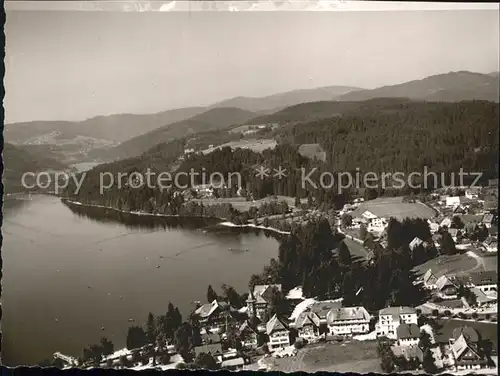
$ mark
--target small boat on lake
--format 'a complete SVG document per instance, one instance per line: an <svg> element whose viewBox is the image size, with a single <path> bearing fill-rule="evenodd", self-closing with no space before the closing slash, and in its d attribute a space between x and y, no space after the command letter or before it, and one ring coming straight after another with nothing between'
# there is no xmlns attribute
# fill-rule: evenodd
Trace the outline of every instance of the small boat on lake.
<svg viewBox="0 0 500 376"><path fill-rule="evenodd" d="M249 252L249 250L247 249L231 248L228 249L228 250L233 253L242 253Z"/></svg>

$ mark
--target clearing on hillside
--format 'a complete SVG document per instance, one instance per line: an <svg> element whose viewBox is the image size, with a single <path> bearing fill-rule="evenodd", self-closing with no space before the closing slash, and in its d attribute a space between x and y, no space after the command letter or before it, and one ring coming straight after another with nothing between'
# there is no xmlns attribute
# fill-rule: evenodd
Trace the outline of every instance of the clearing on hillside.
<svg viewBox="0 0 500 376"><path fill-rule="evenodd" d="M361 203L359 207L351 213L353 218L360 217L365 211L369 211L380 218L383 217L388 218L393 217L400 221L406 218L419 218L428 219L435 216L434 210L422 203L417 202L413 203L402 203L403 197L383 197Z"/></svg>
<svg viewBox="0 0 500 376"><path fill-rule="evenodd" d="M212 152L217 149L225 147L231 147L233 150L239 148L246 149L250 149L257 153L261 153L263 151L267 149L274 149L278 143L272 139L240 139L242 140L228 142L224 144L218 145L212 148L208 148L202 151L204 155Z"/></svg>
<svg viewBox="0 0 500 376"><path fill-rule="evenodd" d="M326 153L323 149L319 144L302 144L299 148L298 150L299 154L305 157L313 160L317 160L325 162L326 160Z"/></svg>

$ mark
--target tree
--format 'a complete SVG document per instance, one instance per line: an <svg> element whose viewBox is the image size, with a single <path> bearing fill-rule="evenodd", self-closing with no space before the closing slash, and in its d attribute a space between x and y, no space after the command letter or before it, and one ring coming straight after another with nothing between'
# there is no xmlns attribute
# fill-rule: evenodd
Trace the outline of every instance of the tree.
<svg viewBox="0 0 500 376"><path fill-rule="evenodd" d="M435 360L432 351L429 349L427 349L424 354L423 361L422 365L425 372L429 374L433 374L437 372L437 368L435 364Z"/></svg>
<svg viewBox="0 0 500 376"><path fill-rule="evenodd" d="M192 327L189 323L185 322L175 331L174 338L174 345L177 352L182 356L184 360L189 362L192 358L191 351L193 347L193 334Z"/></svg>
<svg viewBox="0 0 500 376"><path fill-rule="evenodd" d="M218 297L216 293L212 287L213 286L209 285L207 291L207 301L208 303L212 303L213 301L218 299Z"/></svg>
<svg viewBox="0 0 500 376"><path fill-rule="evenodd" d="M133 326L128 328L128 330L126 342L126 346L129 350L143 347L147 342L147 339L146 334L142 328L138 326Z"/></svg>
<svg viewBox="0 0 500 376"><path fill-rule="evenodd" d="M345 267L351 265L351 255L348 247L344 241L343 240L340 244L338 252L338 256L339 264Z"/></svg>
<svg viewBox="0 0 500 376"><path fill-rule="evenodd" d="M424 330L422 330L420 334L419 342L419 346L422 350L425 353L431 346L431 338L428 332Z"/></svg>
<svg viewBox="0 0 500 376"><path fill-rule="evenodd" d="M267 228L268 226L269 228L269 218L266 216L263 220L263 226Z"/></svg>
<svg viewBox="0 0 500 376"><path fill-rule="evenodd" d="M288 310L287 302L284 295L282 291L278 290L276 287L270 288L269 299L269 303L267 312L269 319L275 314L278 316L286 315Z"/></svg>
<svg viewBox="0 0 500 376"><path fill-rule="evenodd" d="M114 353L114 346L113 342L106 338L107 337L102 337L100 341L102 349L102 352L104 356L110 355Z"/></svg>
<svg viewBox="0 0 500 376"><path fill-rule="evenodd" d="M365 239L366 241L367 232L368 234L367 228L365 224L361 224L360 226L359 233L359 238L364 241Z"/></svg>
<svg viewBox="0 0 500 376"><path fill-rule="evenodd" d="M451 235L448 231L445 231L442 235L440 242L441 252L444 254L450 255L455 254L457 253L454 241Z"/></svg>
<svg viewBox="0 0 500 376"><path fill-rule="evenodd" d="M381 366L382 370L386 373L390 373L395 369L394 355L388 342L383 340L379 340L378 344L377 349L378 354L381 360Z"/></svg>
<svg viewBox="0 0 500 376"><path fill-rule="evenodd" d="M309 194L307 198L307 204L309 209L312 209L314 207L314 203L313 198L311 194Z"/></svg>
<svg viewBox="0 0 500 376"><path fill-rule="evenodd" d="M89 349L84 349L83 352L83 358L84 362L89 362L94 366L99 366L102 360L103 353L102 351L102 347L99 345L94 345L90 345Z"/></svg>
<svg viewBox="0 0 500 376"><path fill-rule="evenodd" d="M230 285L223 284L222 287L223 292L225 301L231 305L231 306L236 308L240 308L242 307L244 302L242 300L240 296L233 287L229 286Z"/></svg>
<svg viewBox="0 0 500 376"><path fill-rule="evenodd" d="M450 228L459 229L463 229L465 226L460 217L458 216L453 216L451 226L450 224Z"/></svg>
<svg viewBox="0 0 500 376"><path fill-rule="evenodd" d="M203 352L199 354L198 355L194 361L195 366L198 368L208 370L216 370L219 368L216 361L212 355Z"/></svg>
<svg viewBox="0 0 500 376"><path fill-rule="evenodd" d="M156 323L154 315L150 312L148 315L147 324L147 339L149 344L156 344L157 332Z"/></svg>
<svg viewBox="0 0 500 376"><path fill-rule="evenodd" d="M352 216L349 214L343 214L341 218L341 221L342 227L347 228L352 226L353 220Z"/></svg>
<svg viewBox="0 0 500 376"><path fill-rule="evenodd" d="M301 201L299 197L297 195L295 198L295 206L296 208L300 208L301 206Z"/></svg>

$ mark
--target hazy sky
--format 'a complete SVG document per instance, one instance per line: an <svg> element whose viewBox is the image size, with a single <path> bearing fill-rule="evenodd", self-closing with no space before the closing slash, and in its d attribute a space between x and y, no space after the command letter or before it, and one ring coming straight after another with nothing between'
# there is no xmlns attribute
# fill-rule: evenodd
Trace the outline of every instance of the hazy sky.
<svg viewBox="0 0 500 376"><path fill-rule="evenodd" d="M261 96L295 89L334 85L347 85L368 88L398 83L448 71L467 70L486 73L499 69L499 26L498 11L328 12L193 12L189 13L53 12L21 12L7 11L5 96L6 122L37 120L77 120L115 113L145 113L186 106L207 105L220 100L236 96Z"/></svg>

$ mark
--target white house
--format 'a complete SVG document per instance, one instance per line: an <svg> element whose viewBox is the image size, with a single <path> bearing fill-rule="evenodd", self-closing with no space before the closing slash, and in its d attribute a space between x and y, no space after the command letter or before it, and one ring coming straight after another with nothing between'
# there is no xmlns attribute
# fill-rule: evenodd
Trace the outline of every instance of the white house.
<svg viewBox="0 0 500 376"><path fill-rule="evenodd" d="M493 238L489 238L484 242L482 244L484 248L487 252L497 252L498 250L498 246L497 239Z"/></svg>
<svg viewBox="0 0 500 376"><path fill-rule="evenodd" d="M401 323L412 324L417 324L417 313L415 308L409 307L388 307L379 311L379 320L376 325L376 330L377 336L384 336L393 339L397 339L397 329Z"/></svg>
<svg viewBox="0 0 500 376"><path fill-rule="evenodd" d="M210 184L201 184L193 187L199 196L208 197L212 197L214 192L214 189L212 185Z"/></svg>
<svg viewBox="0 0 500 376"><path fill-rule="evenodd" d="M398 326L396 331L398 344L400 346L407 346L418 345L420 336L420 331L419 326L413 323L409 324L403 323Z"/></svg>
<svg viewBox="0 0 500 376"><path fill-rule="evenodd" d="M477 188L470 188L465 190L465 197L469 199L478 199L479 195L479 189Z"/></svg>
<svg viewBox="0 0 500 376"><path fill-rule="evenodd" d="M247 301L246 300L249 316L255 316L262 319L267 309L274 290L281 291L282 289L281 284L272 284L268 285L255 285L253 289L249 293Z"/></svg>
<svg viewBox="0 0 500 376"><path fill-rule="evenodd" d="M268 348L271 353L279 349L284 348L290 346L290 331L287 325L275 315L266 323L266 333L269 337Z"/></svg>
<svg viewBox="0 0 500 376"><path fill-rule="evenodd" d="M368 222L367 231L372 232L378 233L382 233L386 228L388 225L388 221L384 218L374 218Z"/></svg>
<svg viewBox="0 0 500 376"><path fill-rule="evenodd" d="M297 331L297 335L302 338L310 342L315 342L320 339L319 329L316 325L314 321L312 320L310 312L301 312L294 322L294 327Z"/></svg>
<svg viewBox="0 0 500 376"><path fill-rule="evenodd" d="M367 210L361 214L361 217L366 219L368 221L379 218L376 215L371 212Z"/></svg>
<svg viewBox="0 0 500 376"><path fill-rule="evenodd" d="M371 317L364 307L361 307L347 307L335 308L329 311L327 315L327 323L330 336L331 335L349 335L367 333L369 332L369 325Z"/></svg>
<svg viewBox="0 0 500 376"><path fill-rule="evenodd" d="M493 218L494 220L494 215L490 213L486 214L485 214L482 219L482 223L484 224L486 228L491 228L492 226Z"/></svg>
<svg viewBox="0 0 500 376"><path fill-rule="evenodd" d="M439 224L429 219L426 221L428 222L431 234L433 234L438 231L439 227ZM451 222L450 223L451 225Z"/></svg>
<svg viewBox="0 0 500 376"><path fill-rule="evenodd" d="M416 237L409 243L409 247L412 251L419 246L424 244L424 241L417 237Z"/></svg>
<svg viewBox="0 0 500 376"><path fill-rule="evenodd" d="M450 227L452 223L452 219L448 217L446 217L440 222L439 226L441 227L445 227L445 225L448 229Z"/></svg>
<svg viewBox="0 0 500 376"><path fill-rule="evenodd" d="M460 197L458 196L449 196L451 197L446 197L445 205L448 207L454 207L460 205Z"/></svg>
<svg viewBox="0 0 500 376"><path fill-rule="evenodd" d="M474 343L468 340L462 334L451 346L451 353L455 366L457 370L474 369L479 369L487 367L487 360L483 352L478 348L477 343Z"/></svg>

